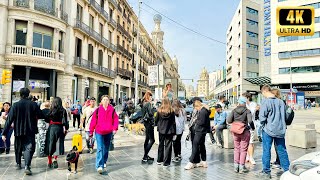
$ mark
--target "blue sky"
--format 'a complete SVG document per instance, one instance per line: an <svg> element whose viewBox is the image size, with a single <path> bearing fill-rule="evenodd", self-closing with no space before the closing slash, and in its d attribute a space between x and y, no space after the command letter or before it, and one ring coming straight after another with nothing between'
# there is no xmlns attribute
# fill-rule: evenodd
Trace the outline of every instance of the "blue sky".
<svg viewBox="0 0 320 180"><path fill-rule="evenodd" d="M239 0L229 0L225 1L211 0L158 0L143 0L143 2L169 17L182 24L212 38L225 42L226 40L226 30L239 3ZM179 63L179 72L182 79L192 79L197 80L203 67L206 67L209 72L211 72L219 68L219 65L224 66L225 64L225 45L217 43L186 30L174 23L164 17L162 19L161 28L164 32L164 44L165 48L172 58L175 54L177 56ZM150 35L154 27L153 16L157 13L145 5L142 5L141 17L141 21ZM129 4L133 7L137 15L138 5L138 0L128 0ZM182 81L186 84L191 84L191 81Z"/></svg>

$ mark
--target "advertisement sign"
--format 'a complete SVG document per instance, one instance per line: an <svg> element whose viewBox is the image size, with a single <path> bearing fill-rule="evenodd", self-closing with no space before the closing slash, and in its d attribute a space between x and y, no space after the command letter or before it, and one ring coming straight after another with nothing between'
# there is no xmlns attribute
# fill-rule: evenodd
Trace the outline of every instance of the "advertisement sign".
<svg viewBox="0 0 320 180"><path fill-rule="evenodd" d="M292 93L292 97L290 92L289 94L288 92L287 97L287 105L296 104L297 103L296 98L296 93Z"/></svg>
<svg viewBox="0 0 320 180"><path fill-rule="evenodd" d="M297 104L301 107L305 107L305 93L303 92L299 92L296 94L297 98Z"/></svg>
<svg viewBox="0 0 320 180"><path fill-rule="evenodd" d="M165 85L164 84L164 72L163 74L164 70L163 65L156 65L152 66L148 66L148 72L149 86Z"/></svg>

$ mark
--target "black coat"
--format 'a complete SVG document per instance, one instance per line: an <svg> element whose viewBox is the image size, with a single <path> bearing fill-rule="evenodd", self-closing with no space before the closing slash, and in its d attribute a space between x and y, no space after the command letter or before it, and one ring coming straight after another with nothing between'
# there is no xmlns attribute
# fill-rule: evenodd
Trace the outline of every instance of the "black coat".
<svg viewBox="0 0 320 180"><path fill-rule="evenodd" d="M199 111L196 121L195 119L194 131L199 133L204 133L202 134L209 133L211 131L209 115L210 115L210 111L204 107Z"/></svg>
<svg viewBox="0 0 320 180"><path fill-rule="evenodd" d="M169 114L162 114L158 112L155 119L155 123L157 127L158 132L161 134L165 134L167 135L172 134L176 134L175 113L173 112Z"/></svg>
<svg viewBox="0 0 320 180"><path fill-rule="evenodd" d="M36 103L31 101L32 100L25 99L21 99L21 100L15 103L11 108L7 118L3 133L5 135L7 134L10 128L12 123L14 123L14 136L19 136L34 135L38 133L37 122L38 119L43 119L43 115L40 109Z"/></svg>

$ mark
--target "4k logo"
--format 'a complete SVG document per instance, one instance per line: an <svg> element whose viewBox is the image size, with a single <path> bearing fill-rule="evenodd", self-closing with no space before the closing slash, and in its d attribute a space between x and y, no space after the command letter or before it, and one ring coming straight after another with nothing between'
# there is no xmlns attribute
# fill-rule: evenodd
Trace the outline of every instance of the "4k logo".
<svg viewBox="0 0 320 180"><path fill-rule="evenodd" d="M277 34L280 36L289 36L287 35L296 36L312 36L314 33L314 7L310 6L305 6L307 7L278 7L277 10Z"/></svg>

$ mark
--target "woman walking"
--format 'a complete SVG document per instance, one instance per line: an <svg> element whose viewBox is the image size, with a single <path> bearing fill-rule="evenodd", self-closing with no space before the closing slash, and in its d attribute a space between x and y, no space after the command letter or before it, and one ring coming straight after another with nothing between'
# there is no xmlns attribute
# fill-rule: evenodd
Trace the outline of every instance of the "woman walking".
<svg viewBox="0 0 320 180"><path fill-rule="evenodd" d="M192 168L198 167L202 167L207 168L208 166L206 160L206 151L205 142L206 134L210 132L211 128L210 125L210 121L209 117L210 113L207 106L206 108L201 102L201 99L197 97L192 101L194 101L193 105L195 110L198 111L197 118L195 119L193 124L191 128L193 129L194 133L192 140L192 153L188 163L185 168L187 170L194 169Z"/></svg>
<svg viewBox="0 0 320 180"><path fill-rule="evenodd" d="M252 124L252 115L250 111L246 106L247 100L245 97L241 96L238 100L239 105L233 110L232 111L227 120L228 123L231 124L231 131L233 132L234 142L234 171L238 173L247 173L248 171L245 166L246 157L250 139L250 133L248 125L248 123ZM235 132L237 131L233 131L233 128L238 129L242 129L242 133L241 131Z"/></svg>
<svg viewBox="0 0 320 180"><path fill-rule="evenodd" d="M187 119L185 110L184 109L180 102L178 100L174 100L172 105L174 110L175 115L176 131L176 137L173 141L174 157L172 161L174 162L178 162L182 160L181 153L181 140L182 136L185 126L186 119Z"/></svg>
<svg viewBox="0 0 320 180"><path fill-rule="evenodd" d="M117 113L116 113L114 108L110 104L109 98L106 94L101 97L101 102L99 107L93 112L89 130L90 132L89 137L93 139L93 132L95 132L95 137L97 144L96 167L98 174L102 174L104 170L104 167L108 159L108 156L111 139L113 135L117 133L119 121Z"/></svg>
<svg viewBox="0 0 320 180"><path fill-rule="evenodd" d="M147 91L143 98L142 105L142 116L144 120L145 131L146 137L145 135L144 150L144 155L142 159L143 162L147 162L149 160L154 161L154 158L150 157L148 154L150 151L155 141L154 136L154 118L153 110L151 102L152 100L152 93L149 91Z"/></svg>
<svg viewBox="0 0 320 180"><path fill-rule="evenodd" d="M63 140L69 128L69 125L67 119L67 115L66 111L63 107L62 105L62 101L60 97L55 97L51 105L50 113L46 116L45 121L50 124L46 135L46 139L45 152L48 156L48 167L51 168L58 168L58 163L57 161L58 155L63 155L64 153L64 144L59 141ZM53 162L52 160L52 156L54 157Z"/></svg>
<svg viewBox="0 0 320 180"><path fill-rule="evenodd" d="M162 100L162 104L158 110L155 120L155 124L157 125L157 129L159 133L159 138L158 157L157 162L160 166L163 162L163 166L166 167L170 166L171 160L172 146L172 142L173 138L176 134L175 114L170 102L168 98Z"/></svg>
<svg viewBox="0 0 320 180"><path fill-rule="evenodd" d="M13 124L12 124L6 136L6 140L4 143L1 139L0 142L0 154L4 153L5 151L7 155L8 154L10 153L10 149L11 141L10 141L13 131ZM0 121L2 121L0 129L0 135L2 132L1 128L3 128L9 112L11 104L8 102L4 102L3 105L1 112Z"/></svg>

